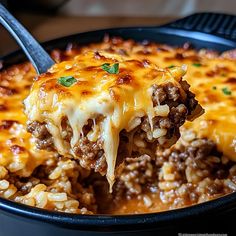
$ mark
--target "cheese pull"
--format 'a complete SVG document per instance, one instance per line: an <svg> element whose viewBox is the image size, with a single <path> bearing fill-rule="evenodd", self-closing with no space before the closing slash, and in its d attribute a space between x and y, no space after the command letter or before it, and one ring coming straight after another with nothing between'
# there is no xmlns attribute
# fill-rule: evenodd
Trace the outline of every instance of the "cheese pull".
<svg viewBox="0 0 236 236"><path fill-rule="evenodd" d="M170 68L160 68L156 64L135 59L131 57L101 52L88 51L68 61L64 61L55 65L46 73L39 76L33 84L29 96L24 100L25 110L28 120L28 131L32 133L37 140L37 144L39 149L56 150L60 155L77 159L84 168L91 169L106 175L111 188L115 180L115 169L124 158L145 154L155 155L156 147L168 147L177 141L179 137L179 128L187 119L196 117L203 112L189 89L189 85L182 78L186 72L186 66Z"/></svg>

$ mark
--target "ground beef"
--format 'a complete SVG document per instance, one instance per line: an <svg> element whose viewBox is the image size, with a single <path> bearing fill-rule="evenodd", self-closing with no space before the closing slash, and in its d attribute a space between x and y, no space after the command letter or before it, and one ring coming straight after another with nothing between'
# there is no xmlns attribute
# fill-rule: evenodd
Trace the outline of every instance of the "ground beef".
<svg viewBox="0 0 236 236"><path fill-rule="evenodd" d="M172 107L170 111L169 116L168 116L170 120L174 123L174 127L180 127L185 122L187 115L188 111L185 105L183 104L181 104L176 107Z"/></svg>
<svg viewBox="0 0 236 236"><path fill-rule="evenodd" d="M223 185L218 183L218 184L216 183L214 183L209 186L207 186L207 190L208 194L213 195L221 193L223 189Z"/></svg>
<svg viewBox="0 0 236 236"><path fill-rule="evenodd" d="M159 104L163 104L161 103L165 101L167 96L165 91L163 87L163 86L158 85L154 84L152 87L153 91L152 98L154 107L155 106Z"/></svg>
<svg viewBox="0 0 236 236"><path fill-rule="evenodd" d="M103 149L103 142L100 138L95 142L93 142L89 141L87 137L84 137L79 140L78 144L74 147L74 151L75 153L79 158L80 163L82 167L88 169L92 168L93 169L97 172L104 174L106 173L107 166L105 157Z"/></svg>
<svg viewBox="0 0 236 236"><path fill-rule="evenodd" d="M169 100L177 101L179 99L180 95L179 88L174 85L171 83L167 83L164 88L165 88L165 90Z"/></svg>
<svg viewBox="0 0 236 236"><path fill-rule="evenodd" d="M186 105L187 109L188 107L188 115L191 115L191 112L197 107L198 103L196 99L195 98L195 94L192 93L189 89L190 89L190 85L186 82L188 81L183 80L181 81L180 82L181 86L186 93L187 94Z"/></svg>
<svg viewBox="0 0 236 236"><path fill-rule="evenodd" d="M41 123L36 121L34 121L27 124L27 131L33 134L33 135L36 139L36 145L38 149L53 150L54 150L54 144L52 136L48 131L45 123Z"/></svg>
<svg viewBox="0 0 236 236"><path fill-rule="evenodd" d="M144 189L148 189L150 186L155 185L156 181L158 177L157 174L156 167L154 167L155 162L154 161L151 157L145 154L135 158L126 158L124 162L123 169L121 173L118 178L117 182L114 187L114 195L120 195L118 196L122 198L122 194L125 194L127 198L129 198L135 195L138 195L145 191Z"/></svg>
<svg viewBox="0 0 236 236"><path fill-rule="evenodd" d="M114 187L113 197L119 204L119 200L123 199L138 198L144 195L153 193L158 194L163 204L169 204L173 208L180 207L197 203L203 199L211 199L220 195L231 192L230 184L234 185L232 168L236 168L233 162L222 163L222 154L217 151L215 143L210 140L204 139L195 139L186 144L178 144L171 148L164 151L158 151L155 158L145 155L135 158L129 158L125 159L122 171ZM226 178L230 182L229 186L225 184ZM204 169L201 168L205 165Z"/></svg>
<svg viewBox="0 0 236 236"><path fill-rule="evenodd" d="M114 186L112 195L109 191L109 186L106 177L81 167L78 160L70 160L66 157L62 157L56 154L37 153L37 162L33 163L34 157L33 153L23 151L22 147L26 147L29 140L23 136L15 137L11 130L16 124L10 120L18 117L9 117L17 112L16 106L21 109L21 104L14 95L21 96L25 89L30 87L34 74L32 67L29 62L9 68L1 72L0 94L1 99L0 109L3 120L0 125L0 131L9 134L12 138L4 140L0 145L4 150L7 144L10 151L7 155L6 162L4 160L4 151L2 163L0 167L0 196L24 204L45 209L81 214L101 213L114 214L115 205L122 210L118 213L144 213L142 206L144 197L149 196L154 205L148 204L149 212L173 209L207 201L236 191L236 165L221 153L217 151L215 144L210 140L196 138L182 142L183 135L177 145L169 149L158 150L154 153L155 143L150 140L145 140L146 132L150 131L148 120L144 117L140 126L134 135L140 138L139 145L148 145L146 150L142 147L142 151L151 151L153 155L141 155L141 147L137 148L133 158L129 157L129 153L126 147L129 141L125 134L121 136L120 147L118 156L128 156L124 161L124 165L120 165L118 178ZM177 89L153 85L153 106L167 104L172 108L173 117L157 117L154 121L155 128L169 129L166 138L174 134L173 125L175 121L181 123L181 117L175 120L175 113L179 103ZM152 44L146 41L142 45L150 45L149 49L140 49L141 44L137 44L132 41L123 41L119 39L110 39L106 36L106 42L111 41L112 45L98 44L94 46L85 47L85 51L89 49L114 51L123 55L135 52L137 45L140 53L145 54L153 51L155 56L163 51L171 51L176 50L169 46ZM50 140L51 136L47 131L45 124L29 124L28 129L38 137L38 148L53 148L53 144ZM214 53L202 50L198 53L184 52L175 54L181 61L183 57L197 63L200 57L219 57ZM184 80L180 82L187 95L186 101L181 103L188 109L188 117L197 105L194 95L189 90L189 86ZM99 150L92 160L96 172L103 168L105 157L102 150ZM69 142L73 134L72 130L65 118L62 122L63 136L64 140ZM70 47L67 52L55 51L54 56L59 60L73 57L79 53L74 51ZM220 66L215 68L209 68L209 75L214 76L218 72L231 72L224 67ZM221 57L236 58L236 51L223 53ZM85 150L90 146L97 150L97 144L93 145L88 142L81 150ZM82 129L85 136L91 128L91 123ZM230 84L235 80L234 75L224 81ZM143 66L150 65L147 57L143 61ZM34 170L30 176L26 177L25 172ZM67 198L61 201L61 195L66 194ZM25 83L18 83L22 75ZM127 211L130 202L133 208ZM54 200L50 199L50 195L54 195ZM190 46L185 44L186 51ZM83 53L83 47L78 49ZM39 162L46 157L45 162ZM194 53L198 58L193 59ZM14 102L8 101L12 97ZM156 203L159 208L154 208ZM8 85L13 85L10 89Z"/></svg>
<svg viewBox="0 0 236 236"><path fill-rule="evenodd" d="M198 140L194 140L186 149L187 156L188 156L195 159L196 160L202 159L207 156L214 150L216 150L216 145L213 141L206 139L196 139Z"/></svg>
<svg viewBox="0 0 236 236"><path fill-rule="evenodd" d="M125 158L147 154L154 157L156 148L158 146L168 147L177 141L180 135L179 132L179 128L187 118L188 115L192 113L193 106L189 109L187 102L189 100L183 101L181 100L180 91L173 83L168 83L162 86L158 85L152 85L153 92L152 97L154 106L161 104L168 104L170 111L167 117L161 117L157 116L153 118L153 130L166 129L167 133L159 139L154 137L148 117L141 118L141 124L136 127L132 130L135 143L131 138L129 141L129 133L123 129L120 134L120 142L118 152L117 167ZM76 155L75 159L77 159L81 165L83 167L87 169L93 169L103 175L106 173L107 166L103 148L103 141L101 137L96 141L90 141L87 135L93 127L94 123L92 120L88 120L87 124L83 128L83 136L73 148L73 151ZM46 124L35 121L28 124L27 130L35 136L37 140L37 147L40 149L54 150L53 138L47 129ZM73 135L73 131L66 116L61 121L62 137L70 146L70 141ZM189 85L184 81L183 86L190 98L195 102L194 96L190 93L188 93ZM105 118L99 116L96 123ZM134 145L130 144L130 142L134 142Z"/></svg>
<svg viewBox="0 0 236 236"><path fill-rule="evenodd" d="M40 139L44 138L48 136L50 136L50 134L47 129L46 126L47 125L42 123L35 121L32 122L27 125L27 131L33 134L35 137Z"/></svg>
<svg viewBox="0 0 236 236"><path fill-rule="evenodd" d="M163 129L168 129L172 127L173 125L170 119L168 117L166 118L160 118L159 121L159 127Z"/></svg>
<svg viewBox="0 0 236 236"><path fill-rule="evenodd" d="M161 105L165 103L169 106L171 111L169 116L170 120L174 122L175 126L177 125L177 127L181 126L187 117L188 116L192 114L198 104L197 100L195 99L195 95L189 90L190 86L187 82L188 81L180 81L180 83L184 91L186 92L187 96L186 100L183 102L179 101L180 97L180 93L179 88L178 88L174 85L171 83L166 83L168 84L162 86L158 85L154 85L152 86L153 92L152 96L153 104L154 106Z"/></svg>

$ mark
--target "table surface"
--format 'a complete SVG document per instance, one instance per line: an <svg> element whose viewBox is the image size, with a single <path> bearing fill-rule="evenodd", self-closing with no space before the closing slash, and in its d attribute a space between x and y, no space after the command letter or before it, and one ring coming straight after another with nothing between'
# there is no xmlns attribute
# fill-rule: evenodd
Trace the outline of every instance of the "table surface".
<svg viewBox="0 0 236 236"><path fill-rule="evenodd" d="M113 17L73 17L59 16L57 15L53 16L34 14L24 13L14 15L40 42L46 41L55 38L75 33L92 30L112 27L135 26L155 26L167 23L175 19L176 18L170 17L121 17L117 16ZM18 47L13 39L10 37L8 32L0 26L0 57L8 53L17 49Z"/></svg>

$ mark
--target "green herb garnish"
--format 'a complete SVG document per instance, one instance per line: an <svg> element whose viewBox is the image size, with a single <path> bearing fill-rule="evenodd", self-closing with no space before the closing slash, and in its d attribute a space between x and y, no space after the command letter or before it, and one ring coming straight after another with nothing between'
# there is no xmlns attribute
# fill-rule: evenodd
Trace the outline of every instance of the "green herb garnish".
<svg viewBox="0 0 236 236"><path fill-rule="evenodd" d="M118 74L119 72L119 63L116 63L112 65L109 64L111 63L103 63L105 64L101 65L101 68L105 71L111 74Z"/></svg>
<svg viewBox="0 0 236 236"><path fill-rule="evenodd" d="M218 88L215 86L213 86L212 89L215 90Z"/></svg>
<svg viewBox="0 0 236 236"><path fill-rule="evenodd" d="M77 80L72 76L64 76L66 77L61 77L58 79L58 83L66 87L69 87L74 84Z"/></svg>
<svg viewBox="0 0 236 236"><path fill-rule="evenodd" d="M222 92L226 95L231 95L232 93L227 87L223 87L225 88L222 88Z"/></svg>
<svg viewBox="0 0 236 236"><path fill-rule="evenodd" d="M200 63L193 63L192 65L196 67L201 67L203 65Z"/></svg>
<svg viewBox="0 0 236 236"><path fill-rule="evenodd" d="M175 67L175 65L171 65L167 67L170 68L170 69Z"/></svg>

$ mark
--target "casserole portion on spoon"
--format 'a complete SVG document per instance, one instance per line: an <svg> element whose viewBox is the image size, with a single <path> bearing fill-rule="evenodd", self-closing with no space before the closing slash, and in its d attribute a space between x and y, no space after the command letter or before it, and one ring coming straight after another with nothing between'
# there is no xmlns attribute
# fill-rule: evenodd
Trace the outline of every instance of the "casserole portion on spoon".
<svg viewBox="0 0 236 236"><path fill-rule="evenodd" d="M194 94L190 92L188 83L182 79L186 72L186 66L169 68L160 68L155 64L148 61L137 60L127 56L122 56L105 52L89 51L69 61L64 61L53 66L45 73L37 77L32 87L29 95L24 102L26 114L28 118L27 129L36 138L38 149L55 150L61 155L79 160L81 166L88 169L92 169L106 176L111 187L115 180L115 170L125 157L133 157L144 154L154 156L157 147L162 148L169 147L177 141L180 135L179 128L187 120L192 120L202 114L203 110L196 100Z"/></svg>

